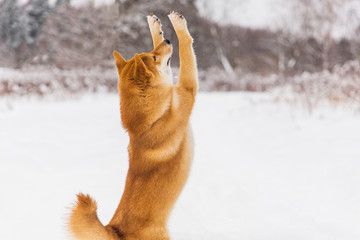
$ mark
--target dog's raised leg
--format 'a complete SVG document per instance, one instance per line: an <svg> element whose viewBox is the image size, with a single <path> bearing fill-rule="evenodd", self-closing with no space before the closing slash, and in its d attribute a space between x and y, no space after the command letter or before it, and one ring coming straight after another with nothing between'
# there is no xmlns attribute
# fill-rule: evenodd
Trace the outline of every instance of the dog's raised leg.
<svg viewBox="0 0 360 240"><path fill-rule="evenodd" d="M192 44L193 40L189 32L187 27L187 23L183 15L172 11L168 16L173 26L178 38L179 42L180 69L179 78L178 82L176 87L180 87L190 91L195 96L198 89L197 71L196 60Z"/></svg>
<svg viewBox="0 0 360 240"><path fill-rule="evenodd" d="M152 36L154 49L155 49L157 45L163 41L164 41L164 34L161 27L162 27L160 20L157 16L151 13L147 18L148 23L150 30Z"/></svg>

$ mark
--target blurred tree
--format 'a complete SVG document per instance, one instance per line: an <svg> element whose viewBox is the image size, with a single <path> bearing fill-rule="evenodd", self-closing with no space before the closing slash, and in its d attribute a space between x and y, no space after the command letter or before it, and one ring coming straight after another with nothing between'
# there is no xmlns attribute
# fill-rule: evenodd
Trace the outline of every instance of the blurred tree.
<svg viewBox="0 0 360 240"><path fill-rule="evenodd" d="M352 49L352 45L358 45L356 44L352 44L351 41L343 37L340 41L333 45L330 52L331 66L334 66L338 64L342 65L346 63L347 61L356 59L355 51L356 50Z"/></svg>
<svg viewBox="0 0 360 240"><path fill-rule="evenodd" d="M6 0L3 7L1 8L0 17L0 35L1 39L6 46L15 53L16 62L16 66L18 69L21 65L20 49L25 39L25 28L21 17L20 16L17 0Z"/></svg>
<svg viewBox="0 0 360 240"><path fill-rule="evenodd" d="M45 22L50 10L48 0L35 0L31 2L29 6L26 10L25 16L26 26L25 33L26 31L26 40L27 44L31 45L35 44L40 33L42 26Z"/></svg>
<svg viewBox="0 0 360 240"><path fill-rule="evenodd" d="M294 33L296 39L303 42L300 47L305 48L307 47L308 39L312 38L321 44L322 48L320 52L319 51L323 69L329 69L330 66L329 61L329 57L330 49L333 43L333 37L332 35L336 21L338 20L338 11L344 2L341 0L297 0L290 2L292 9L292 17L295 21L295 25L293 21L287 28L293 35Z"/></svg>
<svg viewBox="0 0 360 240"><path fill-rule="evenodd" d="M52 9L55 10L63 5L67 6L65 7L69 7L71 6L70 4L70 0L56 0L55 5L56 6Z"/></svg>

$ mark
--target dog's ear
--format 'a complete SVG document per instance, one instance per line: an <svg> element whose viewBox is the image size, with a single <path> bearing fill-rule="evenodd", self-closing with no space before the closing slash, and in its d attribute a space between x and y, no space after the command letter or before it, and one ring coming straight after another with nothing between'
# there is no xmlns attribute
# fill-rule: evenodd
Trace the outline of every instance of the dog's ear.
<svg viewBox="0 0 360 240"><path fill-rule="evenodd" d="M126 65L127 61L116 51L114 51L113 54L115 61L119 76L120 76L120 74L124 66Z"/></svg>
<svg viewBox="0 0 360 240"><path fill-rule="evenodd" d="M142 80L149 78L151 75L151 74L148 70L145 64L141 58L140 55L136 54L135 53L134 61L135 59L134 71L134 75L133 75L135 79Z"/></svg>

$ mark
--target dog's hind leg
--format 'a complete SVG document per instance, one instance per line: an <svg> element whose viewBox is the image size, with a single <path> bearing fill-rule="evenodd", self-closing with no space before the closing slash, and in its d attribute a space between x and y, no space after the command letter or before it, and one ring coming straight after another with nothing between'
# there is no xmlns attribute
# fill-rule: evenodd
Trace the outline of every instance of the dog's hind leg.
<svg viewBox="0 0 360 240"><path fill-rule="evenodd" d="M160 20L157 16L151 13L147 18L148 23L150 30L152 36L154 49L155 49L158 44L164 41L164 34L161 27L162 27Z"/></svg>

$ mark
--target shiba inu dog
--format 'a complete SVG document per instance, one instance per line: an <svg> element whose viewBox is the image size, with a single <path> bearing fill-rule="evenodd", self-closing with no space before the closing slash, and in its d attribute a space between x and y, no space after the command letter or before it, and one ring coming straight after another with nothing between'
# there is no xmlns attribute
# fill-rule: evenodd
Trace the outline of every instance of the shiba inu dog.
<svg viewBox="0 0 360 240"><path fill-rule="evenodd" d="M120 94L121 116L123 126L128 132L130 139L128 150L129 154L129 168L123 195L116 212L107 226L103 226L99 220L96 213L97 207L96 202L88 195L80 194L70 216L69 227L75 238L83 240L113 240L117 239L134 240L166 240L170 239L166 225L171 211L187 179L193 154L193 141L189 121L198 88L196 61L192 45L193 40L189 33L186 21L183 15L170 11L169 17L179 40L180 70L178 82L173 86L170 64L173 49L170 41L165 39L159 19L153 14L147 17L153 41L154 49L148 53L137 54L131 59L127 61L115 50L114 55L119 77L118 89Z"/></svg>

